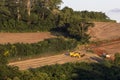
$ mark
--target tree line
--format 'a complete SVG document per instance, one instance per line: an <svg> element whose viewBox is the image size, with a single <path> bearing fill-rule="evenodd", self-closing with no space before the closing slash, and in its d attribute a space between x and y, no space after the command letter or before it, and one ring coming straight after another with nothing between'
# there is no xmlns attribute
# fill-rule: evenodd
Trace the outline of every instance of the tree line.
<svg viewBox="0 0 120 80"><path fill-rule="evenodd" d="M77 21L81 22L78 20L85 19L91 21L112 21L114 20L110 20L108 16L105 15L107 14L100 12L96 12L90 11L92 12L86 11L75 11L71 8L67 7L65 7L62 9L60 9L60 5L62 4L62 0L1 0L0 3L0 31L3 32L24 32L29 31L27 32L42 31L49 31L53 28L63 26L67 26L64 24L71 24L71 26L74 22L72 21Z"/></svg>

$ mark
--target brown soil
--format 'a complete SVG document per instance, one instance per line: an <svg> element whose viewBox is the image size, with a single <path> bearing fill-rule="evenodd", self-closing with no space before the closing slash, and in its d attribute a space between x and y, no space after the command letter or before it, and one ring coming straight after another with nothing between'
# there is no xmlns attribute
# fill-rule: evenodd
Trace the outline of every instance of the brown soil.
<svg viewBox="0 0 120 80"><path fill-rule="evenodd" d="M99 41L104 40L111 40L120 38L120 34L119 36L120 32L120 23L106 22L95 22L95 26L93 28L89 28L89 31L88 32L92 38L90 39L93 40L101 40Z"/></svg>
<svg viewBox="0 0 120 80"><path fill-rule="evenodd" d="M35 43L39 41L41 41L48 38L55 37L48 32L40 32L38 33L0 33L0 44L10 43L14 44L12 43L19 43L17 42L22 43Z"/></svg>
<svg viewBox="0 0 120 80"><path fill-rule="evenodd" d="M21 69L19 70L23 70L31 68L35 68L47 65L58 64L63 64L69 62L84 61L90 62L91 61L95 61L96 62L100 60L100 58L95 54L88 53L90 54L86 54L84 57L80 58L75 58L71 57L68 55L63 54L52 56L40 58L33 59L22 61L21 61L10 63L8 64L11 65L17 66Z"/></svg>
<svg viewBox="0 0 120 80"><path fill-rule="evenodd" d="M120 40L116 40L118 41L112 41L108 43L103 43L102 45L102 43L99 45L94 47L93 49L104 50L105 52L106 53L112 56L114 56L115 53L120 53Z"/></svg>

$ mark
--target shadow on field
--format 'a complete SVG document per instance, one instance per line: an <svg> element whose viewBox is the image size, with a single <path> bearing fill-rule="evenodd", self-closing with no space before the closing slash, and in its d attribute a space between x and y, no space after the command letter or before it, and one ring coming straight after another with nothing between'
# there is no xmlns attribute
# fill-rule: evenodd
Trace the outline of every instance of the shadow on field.
<svg viewBox="0 0 120 80"><path fill-rule="evenodd" d="M101 59L97 57L91 57L89 58L98 62L103 62L103 59Z"/></svg>

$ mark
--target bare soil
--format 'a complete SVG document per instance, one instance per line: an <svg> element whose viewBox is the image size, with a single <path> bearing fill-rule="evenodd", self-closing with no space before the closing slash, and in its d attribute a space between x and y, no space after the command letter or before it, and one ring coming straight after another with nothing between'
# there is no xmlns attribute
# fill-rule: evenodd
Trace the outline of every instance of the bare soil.
<svg viewBox="0 0 120 80"><path fill-rule="evenodd" d="M94 49L105 50L106 53L112 56L114 56L115 53L120 53L120 40L116 40L118 41L112 41L108 43L101 44L93 48Z"/></svg>
<svg viewBox="0 0 120 80"><path fill-rule="evenodd" d="M120 38L120 23L106 22L95 22L95 26L91 28L90 27L88 33L89 33L91 37L91 41L98 40L96 41L107 40L111 40Z"/></svg>
<svg viewBox="0 0 120 80"><path fill-rule="evenodd" d="M63 64L69 62L76 62L80 61L83 62L81 61L94 62L92 61L97 62L100 60L101 60L96 54L88 53L90 54L86 54L84 57L78 58L71 57L68 55L63 54L52 56L40 58L32 59L21 61L10 63L8 64L11 65L17 66L21 69L20 70L30 69L28 68L35 68L47 65L58 64Z"/></svg>
<svg viewBox="0 0 120 80"><path fill-rule="evenodd" d="M51 38L56 36L51 35L51 33L49 32L39 32L37 33L0 33L0 44L4 44L9 43L13 44L14 43L35 43L41 41L43 41L45 39Z"/></svg>

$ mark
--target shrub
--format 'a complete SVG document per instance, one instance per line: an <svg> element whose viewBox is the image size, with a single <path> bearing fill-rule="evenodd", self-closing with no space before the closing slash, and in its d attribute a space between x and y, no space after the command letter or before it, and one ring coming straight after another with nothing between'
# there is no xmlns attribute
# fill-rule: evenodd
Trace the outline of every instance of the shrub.
<svg viewBox="0 0 120 80"><path fill-rule="evenodd" d="M59 38L50 38L52 39L47 39L43 41L36 43L28 44L18 43L14 44L10 44L0 45L0 48L3 48L0 50L5 50L0 52L5 53L7 50L7 54L9 58L18 57L30 56L37 55L41 55L45 53L49 54L52 53L57 53L61 51L72 49L76 47L77 46L77 42L74 40L66 40Z"/></svg>

